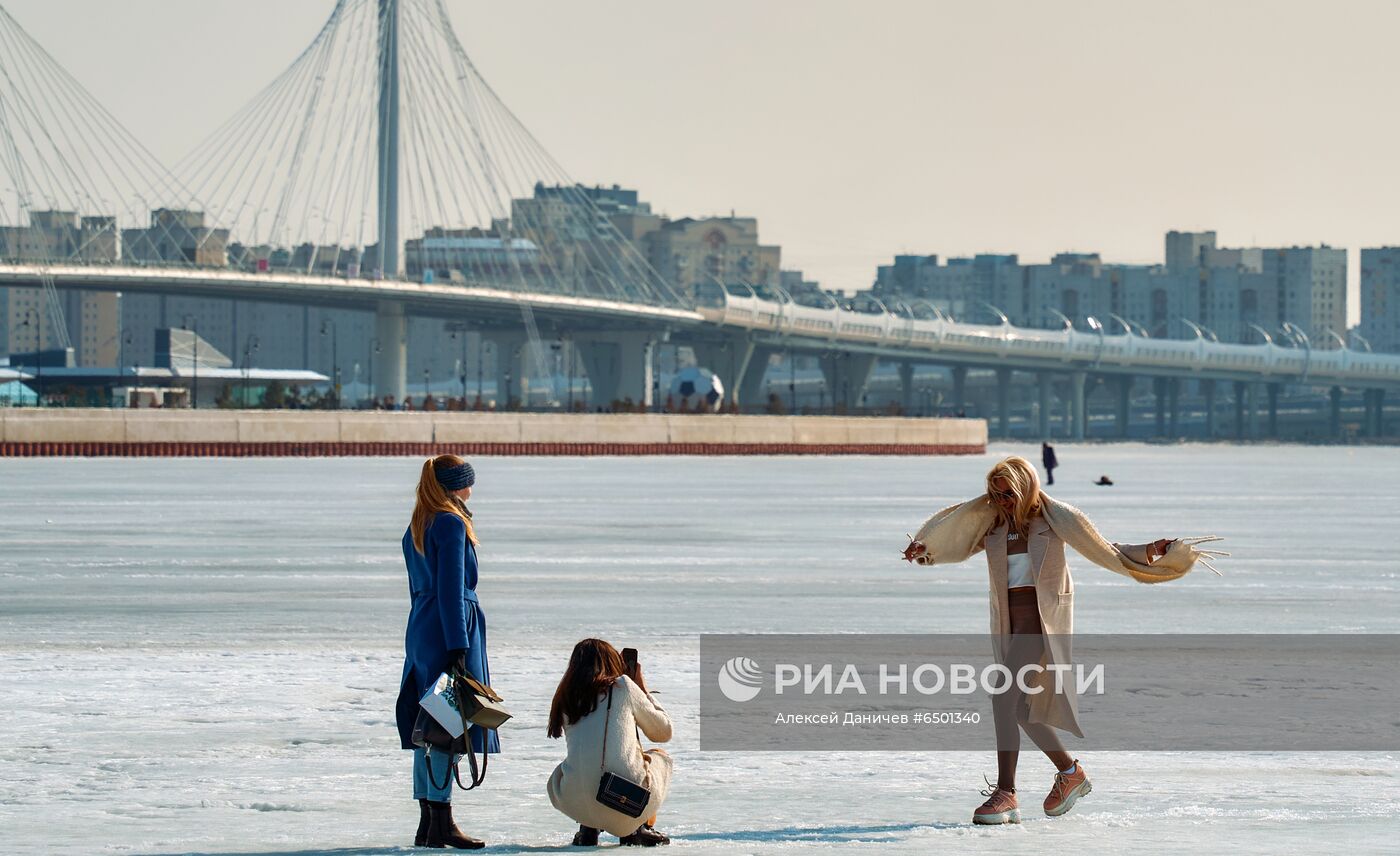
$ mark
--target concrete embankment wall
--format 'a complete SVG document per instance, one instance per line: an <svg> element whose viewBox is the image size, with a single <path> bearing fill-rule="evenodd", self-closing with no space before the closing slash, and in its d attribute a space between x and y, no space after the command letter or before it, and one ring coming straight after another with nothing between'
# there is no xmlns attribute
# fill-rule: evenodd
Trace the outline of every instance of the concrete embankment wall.
<svg viewBox="0 0 1400 856"><path fill-rule="evenodd" d="M94 409L0 409L0 456L300 456L465 454L542 455L727 454L977 454L986 451L987 431L984 420L936 419L640 414L574 414L437 412L112 410Z"/></svg>

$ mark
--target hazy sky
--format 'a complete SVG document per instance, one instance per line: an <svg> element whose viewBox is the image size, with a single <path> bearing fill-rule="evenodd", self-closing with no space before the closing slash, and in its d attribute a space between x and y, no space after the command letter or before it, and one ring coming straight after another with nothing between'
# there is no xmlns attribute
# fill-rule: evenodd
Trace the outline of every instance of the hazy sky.
<svg viewBox="0 0 1400 856"><path fill-rule="evenodd" d="M763 241L782 244L784 267L804 269L828 287L867 287L877 264L897 253L1015 252L1034 262L1062 250L1101 251L1110 261L1160 260L1164 230L1214 227L1225 245L1329 244L1350 248L1353 286L1361 247L1400 243L1400 112L1395 103L1400 74L1398 2L1232 2L1003 2L726 0L692 3L629 0L566 2L448 0L460 38L495 89L577 181L635 186L660 211L678 216L735 212L758 217ZM280 71L310 41L334 4L321 0L0 0L13 16L163 159L173 162Z"/></svg>

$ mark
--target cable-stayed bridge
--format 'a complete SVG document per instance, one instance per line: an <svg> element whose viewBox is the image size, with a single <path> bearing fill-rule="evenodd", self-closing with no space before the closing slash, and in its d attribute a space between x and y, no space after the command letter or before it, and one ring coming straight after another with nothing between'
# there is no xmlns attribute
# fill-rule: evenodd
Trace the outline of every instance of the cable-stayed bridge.
<svg viewBox="0 0 1400 856"><path fill-rule="evenodd" d="M804 306L781 291L725 282L696 295L669 284L497 96L461 48L442 0L338 0L315 39L286 69L172 168L165 167L0 8L0 225L0 286L190 295L357 308L375 312L377 392L402 398L406 391L406 317L426 316L466 322L507 344L497 374L523 379L521 354L533 350L540 366L543 338L566 335L575 342L600 400L650 396L651 346L661 337L693 345L701 362L729 379L732 395L749 402L758 400L769 355L779 352L818 354L834 400L856 405L877 360L898 362L906 377L921 362L955 365L955 384L968 366L997 368L1003 426L1011 372L1037 372L1044 400L1051 378L1069 382L1077 434L1083 435L1085 379L1153 376L1174 401L1181 378L1235 384L1236 400L1262 382L1274 405L1280 384L1298 383L1366 389L1368 417L1378 420L1385 390L1400 383L1400 357L1317 347L1305 340L1247 345L1147 339L1124 323L1120 333L1032 330L955 322L930 307L902 306L859 312L835 306Z"/></svg>

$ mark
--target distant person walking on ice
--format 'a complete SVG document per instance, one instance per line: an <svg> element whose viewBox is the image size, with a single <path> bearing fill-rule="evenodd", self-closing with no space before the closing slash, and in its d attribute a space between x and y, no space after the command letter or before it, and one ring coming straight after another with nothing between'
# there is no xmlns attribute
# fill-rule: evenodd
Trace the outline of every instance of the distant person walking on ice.
<svg viewBox="0 0 1400 856"><path fill-rule="evenodd" d="M1200 543L1222 540L1215 536L1157 540L1140 546L1107 542L1082 512L1043 493L1032 463L1020 457L1010 457L995 465L987 475L986 494L939 511L923 525L904 552L904 559L924 565L959 563L985 550L990 578L991 629L997 658L1015 674L1026 664L1070 663L1068 640L1073 628L1073 584L1065 562L1065 544L1093 563L1147 584L1179 579L1200 562L1215 571L1211 559L1228 553L1197 548ZM1046 669L1039 672L1041 692L1028 695L1014 688L995 697L993 711L997 737L998 778L995 786L982 793L989 799L974 811L974 824L1017 823L1020 819L1015 779L1022 730L1047 755L1057 771L1043 806L1047 816L1061 816L1092 789L1084 767L1063 748L1055 729L1083 736L1077 721L1077 704L1074 692L1056 692Z"/></svg>
<svg viewBox="0 0 1400 856"><path fill-rule="evenodd" d="M1054 485L1054 480L1053 471L1058 465L1054 447L1047 442L1043 442L1041 452L1042 462L1047 474L1046 485Z"/></svg>
<svg viewBox="0 0 1400 856"><path fill-rule="evenodd" d="M414 512L401 542L408 573L411 605L406 634L406 657L395 715L403 749L414 751L413 780L414 796L420 803L420 819L414 846L476 849L485 843L462 833L455 825L451 809L452 781L449 758L435 754L431 762L426 752L412 743L411 736L421 699L450 665L457 665L485 684L490 684L486 647L486 622L477 602L477 537L467 505L476 476L471 465L456 455L444 455L428 460L422 467ZM500 752L497 733L471 727L472 748L477 752Z"/></svg>

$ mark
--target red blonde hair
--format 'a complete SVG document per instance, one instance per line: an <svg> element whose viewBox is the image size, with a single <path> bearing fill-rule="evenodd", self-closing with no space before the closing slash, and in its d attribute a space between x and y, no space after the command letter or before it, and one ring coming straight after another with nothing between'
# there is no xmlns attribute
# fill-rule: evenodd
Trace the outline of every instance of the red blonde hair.
<svg viewBox="0 0 1400 856"><path fill-rule="evenodd" d="M436 471L463 465L465 460L455 455L441 455L424 462L416 492L416 502L411 518L410 527L415 548L421 555L424 551L424 539L426 531L438 513L450 513L462 520L465 526L467 540L474 546L479 545L470 514L462 501L448 492L437 479Z"/></svg>

